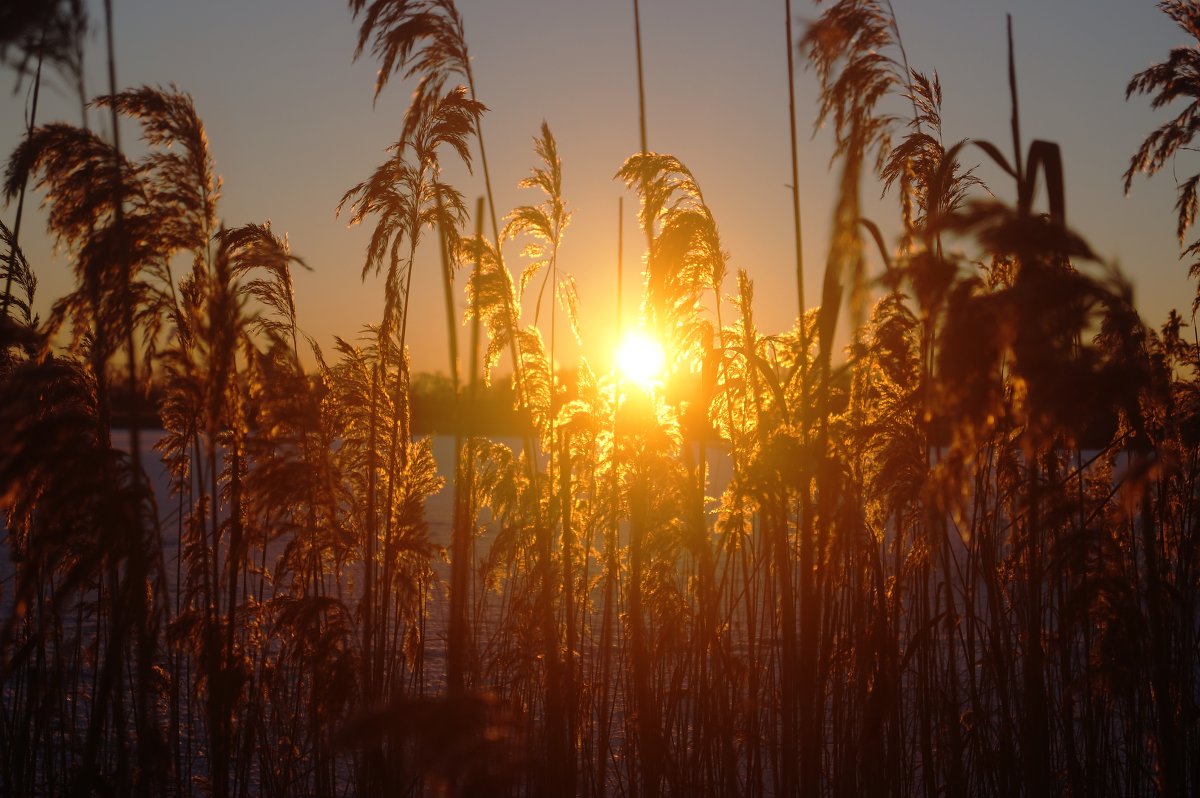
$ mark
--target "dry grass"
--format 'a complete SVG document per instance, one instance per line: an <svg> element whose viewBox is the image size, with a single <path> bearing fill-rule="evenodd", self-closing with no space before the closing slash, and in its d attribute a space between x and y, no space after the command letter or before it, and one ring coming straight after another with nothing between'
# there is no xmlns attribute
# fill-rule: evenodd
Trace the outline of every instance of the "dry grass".
<svg viewBox="0 0 1200 798"><path fill-rule="evenodd" d="M35 281L8 226L0 368L0 488L11 568L0 635L0 790L15 795L75 793L257 795L427 794L734 795L1188 795L1200 789L1200 554L1195 529L1200 461L1200 350L1177 313L1157 332L1136 317L1127 285L1068 227L1059 147L1021 140L1012 62L1013 146L942 142L939 79L909 70L890 3L832 2L798 42L822 87L818 118L832 121L841 176L820 304L777 333L760 331L752 314L754 280L741 270L727 299L728 258L696 174L674 157L641 148L616 173L637 196L647 244L643 317L666 344L673 380L693 379L687 400L720 439L699 435L672 392L643 392L584 365L568 387L554 361L561 309L576 335L574 286L558 259L569 217L556 141L545 124L535 139L537 201L502 216L479 201L472 236L462 195L441 179L444 153L487 166L462 19L450 0L351 0L363 51L381 60L378 92L397 74L418 86L386 162L341 199L353 223L375 224L361 274L384 277L385 315L355 343L337 340L329 356L298 331L291 272L304 264L268 225L218 228L219 184L192 99L175 88L136 88L96 102L139 123L150 154L135 160L91 132L64 124L36 126L9 159L4 192L16 198L31 180L48 195L48 227L74 256L76 287L43 323L29 315ZM450 550L432 537L424 503L442 487L431 438L413 438L406 327L417 247L431 233L441 248L458 427ZM156 506L143 464L111 443L112 366L142 384L155 374L172 506ZM470 420L478 386L508 355L524 432L520 448L487 438ZM871 180L895 194L904 235L893 250L860 211L859 194ZM1135 78L1129 90L1155 92L1158 105L1185 94L1186 50ZM1153 173L1189 135L1177 123L1152 134L1129 168ZM467 380L460 375L452 292L466 290L473 327ZM1014 181L985 189L964 160L982 152ZM733 476L718 487L709 472L711 449L727 453ZM521 238L528 264L514 281L504 248ZM1194 179L1180 198L1180 234L1194 221ZM1163 9L1196 35L1191 6L1166 2ZM881 280L868 279L867 233L884 263ZM849 348L834 345L843 305L851 309ZM520 318L525 290L538 292L533 321ZM1032 207L1038 181L1047 185L1047 209ZM59 328L72 333L65 350L50 345ZM305 373L302 346L319 366Z"/></svg>

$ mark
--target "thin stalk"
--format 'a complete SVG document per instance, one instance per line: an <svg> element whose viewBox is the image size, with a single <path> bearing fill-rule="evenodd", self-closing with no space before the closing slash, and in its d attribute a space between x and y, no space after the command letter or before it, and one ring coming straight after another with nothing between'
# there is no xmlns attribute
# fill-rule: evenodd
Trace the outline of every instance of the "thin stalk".
<svg viewBox="0 0 1200 798"><path fill-rule="evenodd" d="M639 121L640 149L642 154L646 154L648 150L647 142L645 96L643 74L643 62L640 23L640 11L639 0L633 0L635 28L635 36L637 67L639 109Z"/></svg>
<svg viewBox="0 0 1200 798"><path fill-rule="evenodd" d="M468 507L469 497L465 491L462 455L462 417L460 403L460 383L456 319L452 286L452 268L447 241L447 231L440 229L439 234L447 323L450 369L453 393L453 414L455 431L454 500L452 521L451 574L447 663L447 689L452 696L463 692L467 641L470 635L466 611L467 600L470 533ZM439 193L439 218L445 219Z"/></svg>
<svg viewBox="0 0 1200 798"><path fill-rule="evenodd" d="M24 204L29 175L25 175L20 187L12 232L12 241L8 261L8 271L6 277L0 315L7 315L11 299L12 281L18 258L18 244L22 224ZM45 26L43 27L33 87L30 111L26 128L26 142L31 141L34 129L40 92L44 45L46 33Z"/></svg>
<svg viewBox="0 0 1200 798"><path fill-rule="evenodd" d="M798 169L798 152L795 101L793 42L791 0L785 0L787 44L789 135L791 162L791 188L793 204L793 226L795 246L798 311L800 323L800 349L802 353L807 352L808 346L804 317L806 309L805 298L802 235ZM802 380L806 379L806 358L801 358ZM805 415L802 408L801 417Z"/></svg>
<svg viewBox="0 0 1200 798"><path fill-rule="evenodd" d="M563 664L563 682L561 686L564 698L565 752L567 758L563 770L561 787L565 795L575 794L577 775L577 739L575 663L576 640L573 555L575 545L572 525L570 433L565 431L561 433L560 450L560 499L562 507L562 564L563 604L565 619L565 654Z"/></svg>
<svg viewBox="0 0 1200 798"><path fill-rule="evenodd" d="M479 143L481 167L483 172L493 240L494 241L498 268L505 269L496 209L481 119L477 118L475 128L477 139ZM524 372L517 346L515 328L510 333L509 340L514 376L513 380L519 407L526 411L528 407L524 381ZM505 301L508 318L515 320L519 317L511 296L505 291ZM477 99L473 74L468 60L466 67L466 76L472 100ZM527 449L527 456L531 462L535 461L535 449L530 444ZM536 464L530 468L536 472Z"/></svg>
<svg viewBox="0 0 1200 798"><path fill-rule="evenodd" d="M631 644L631 667L634 686L634 712L637 719L637 751L640 758L641 794L649 798L656 798L661 788L661 726L653 700L651 664L648 660L649 654L646 648L642 590L643 548L645 540L649 496L644 474L638 473L634 477L631 499L629 613ZM643 155L648 153L639 0L633 0L638 83L640 148ZM653 249L653 230L646 226L647 252Z"/></svg>
<svg viewBox="0 0 1200 798"><path fill-rule="evenodd" d="M470 443L466 465L465 488L467 492L467 508L471 526L469 557L472 564L475 560L475 543L474 528L476 516L475 495L475 451L474 440L477 434L479 370L480 358L481 328L479 314L479 301L477 292L472 298L471 353L469 376L469 393L466 426L467 437ZM479 197L476 204L476 236L482 237L483 211L483 198ZM472 651L477 650L475 635L473 630L469 630L468 640ZM482 271L482 260L477 260L474 267L474 273L477 280Z"/></svg>
<svg viewBox="0 0 1200 798"><path fill-rule="evenodd" d="M605 558L604 602L601 619L599 676L598 681L602 691L597 701L599 729L596 755L597 787L602 794L607 789L607 766L611 751L611 716L608 692L610 688L610 668L613 628L614 591L617 583L619 564L618 554L620 513L619 434L618 420L621 390L621 379L618 371L614 384L611 455L611 526L606 537ZM622 333L623 320L623 197L618 197L618 240L616 264L616 328L618 341Z"/></svg>

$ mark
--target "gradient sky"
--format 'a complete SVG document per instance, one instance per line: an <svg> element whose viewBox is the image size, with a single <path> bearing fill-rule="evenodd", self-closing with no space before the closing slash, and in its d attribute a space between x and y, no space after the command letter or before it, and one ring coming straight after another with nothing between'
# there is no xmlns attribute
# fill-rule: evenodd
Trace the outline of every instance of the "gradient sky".
<svg viewBox="0 0 1200 798"><path fill-rule="evenodd" d="M375 65L368 57L352 62L357 28L344 3L333 0L114 0L119 85L176 84L193 95L224 183L219 215L230 226L269 219L314 270L295 276L300 324L327 351L336 335L351 339L382 313L382 278L359 279L368 230L348 227L333 214L340 196L386 158L384 148L397 137L411 87L396 81L373 103ZM1010 151L1004 15L1013 14L1024 139L1047 138L1064 148L1069 221L1101 255L1131 276L1143 318L1158 327L1172 306L1187 314L1195 292L1174 236L1175 176L1184 179L1199 167L1190 152L1151 181L1140 177L1127 197L1120 177L1141 139L1171 113L1151 111L1145 98L1123 99L1128 79L1187 39L1152 3L1120 0L894 0L911 66L942 77L946 141L977 136ZM597 369L608 368L615 308L618 200L626 192L611 177L638 145L632 3L613 0L459 0L481 100L491 109L483 121L499 211L539 199L515 186L535 162L531 141L545 118L559 142L566 199L575 214L561 250L560 265L579 282L585 354ZM694 172L717 219L733 272L744 267L756 283L756 319L764 333L784 330L796 315L787 133L785 23L783 1L642 0L649 147L678 156ZM830 131L814 131L816 79L798 59L797 96L807 294L817 297L833 200ZM418 258L410 334L415 369L446 371L444 308L434 238ZM21 238L40 281L37 308L43 312L67 287L68 264L52 254L35 201ZM636 196L625 194L626 317L640 299L639 263L644 239L636 229ZM0 95L0 150L6 158L21 137L25 87L14 93L11 71ZM44 91L38 120L80 121L77 103L60 88ZM875 203L878 188L867 182L868 213L893 235L899 230L894 196ZM98 29L90 40L89 92L107 90ZM979 171L1000 198L1013 201L1012 186L986 165ZM483 186L478 175L455 181L472 207ZM794 0L797 35L820 8ZM562 351L570 361L580 352L573 342ZM133 127L122 138L134 148ZM10 224L16 207L1 211ZM98 1L92 19L103 20Z"/></svg>

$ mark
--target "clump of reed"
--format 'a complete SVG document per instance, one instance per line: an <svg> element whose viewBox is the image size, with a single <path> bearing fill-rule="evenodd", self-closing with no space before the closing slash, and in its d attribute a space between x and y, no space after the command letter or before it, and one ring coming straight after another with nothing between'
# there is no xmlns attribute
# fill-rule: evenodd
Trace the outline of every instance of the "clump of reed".
<svg viewBox="0 0 1200 798"><path fill-rule="evenodd" d="M5 172L5 196L21 198L30 181L46 194L48 227L72 257L76 287L41 321L32 314L35 275L19 249L19 224L0 226L7 253L0 339L0 486L11 572L0 635L0 785L13 794L332 795L338 794L1187 795L1200 787L1196 511L1200 351L1176 313L1157 331L1136 316L1129 285L1068 226L1060 147L1021 138L1015 61L1009 56L1012 149L981 140L944 143L940 80L910 67L889 2L832 2L797 42L786 38L812 64L822 91L816 120L831 122L840 177L819 305L806 308L802 289L791 329L764 333L754 320L752 275L734 272L696 170L643 144L614 175L637 195L646 243L642 319L665 343L672 380L691 383L688 416L674 391L645 391L583 363L570 381L559 366L561 315L579 338L569 239L568 175L548 124L535 136L530 202L503 215L494 206L463 18L450 0L349 0L363 51L380 60L378 95L396 75L417 85L385 162L340 200L351 224L373 224L361 277L383 276L384 315L327 355L299 326L291 274L306 265L267 223L226 227L219 219L220 182L192 98L172 86L111 91L93 104L140 125L145 153L135 158L84 126L33 124ZM418 262L437 261L447 309L451 400L458 416L452 464L435 462L433 439L413 435L408 323ZM64 2L28 19L0 53L20 68L78 70L79 9ZM113 445L114 397L136 402L153 378L171 506L157 506L139 449ZM473 422L481 385L508 359L521 443L492 439ZM1161 105L1186 94L1191 51L1182 49L1129 84ZM1189 137L1186 114L1148 137L1126 176L1156 171ZM861 209L860 192L872 179L897 198L901 234L894 248ZM481 166L487 191L473 212L443 174L443 155ZM433 538L424 503L441 489L448 473L454 495L449 541ZM1195 218L1195 178L1180 189L1180 241ZM730 459L732 478L718 490L708 470L714 449ZM1193 36L1200 28L1188 3L1162 6ZM969 158L991 160L1003 182L985 188ZM802 275L798 191L792 236Z"/></svg>

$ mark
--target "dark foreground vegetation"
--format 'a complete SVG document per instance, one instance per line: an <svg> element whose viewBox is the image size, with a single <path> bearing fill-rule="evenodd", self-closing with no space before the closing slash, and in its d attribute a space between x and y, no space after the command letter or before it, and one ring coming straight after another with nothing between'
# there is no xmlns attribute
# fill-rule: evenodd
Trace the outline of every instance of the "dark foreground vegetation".
<svg viewBox="0 0 1200 798"><path fill-rule="evenodd" d="M750 274L730 274L716 225L692 172L670 155L640 149L617 172L638 199L645 243L643 320L662 337L675 373L695 375L689 411L705 414L720 440L681 428L681 402L581 366L569 399L552 364L577 302L556 256L568 221L554 136L542 126L525 206L504 214L493 207L479 103L461 20L451 0L349 0L364 55L380 61L379 92L397 75L416 89L385 162L342 198L341 213L374 229L362 275L381 279L387 307L365 338L324 349L298 332L290 274L302 263L269 225L222 226L213 163L192 99L174 88L111 89L92 106L139 123L148 154L132 160L117 142L70 124L34 125L7 163L3 313L0 317L0 485L8 558L0 633L0 794L127 795L1191 795L1200 792L1200 346L1180 315L1150 328L1133 311L1130 287L1068 227L1059 147L1021 138L1015 65L1011 64L1013 128L998 143L941 141L939 80L908 68L889 2L834 1L788 50L807 61L823 89L818 114L836 133L840 186L819 303L799 296L792 328L765 334L754 325ZM443 270L452 356L441 404L453 410L453 511L447 547L432 540L424 502L441 488L429 438L413 434L407 324L412 270L418 248ZM78 79L84 22L78 2L11 3L0 13L3 57L35 81L48 69ZM1194 104L1148 139L1127 175L1157 172L1194 133L1196 47L1136 76L1128 90ZM71 255L77 283L43 321L31 316L34 275L17 245L32 188L46 193L49 228ZM156 506L133 413L130 451L112 446L113 396L140 394L154 377L159 454L172 475L171 507ZM517 448L479 434L480 386L502 358L511 364ZM858 204L880 182L899 200L903 238L890 249ZM469 161L490 186L473 213L442 175L443 158ZM733 477L717 498L705 465L714 446L730 457ZM1179 229L1183 241L1197 208L1197 177L1182 184ZM1162 8L1198 37L1200 7L1169 0ZM984 189L969 163L993 162L1004 179ZM525 292L537 292L541 329L520 317ZM465 287L471 313L463 328L452 300ZM506 241L526 244L517 281Z"/></svg>

